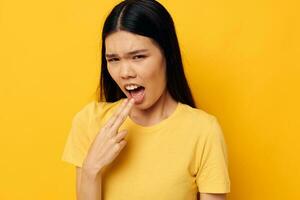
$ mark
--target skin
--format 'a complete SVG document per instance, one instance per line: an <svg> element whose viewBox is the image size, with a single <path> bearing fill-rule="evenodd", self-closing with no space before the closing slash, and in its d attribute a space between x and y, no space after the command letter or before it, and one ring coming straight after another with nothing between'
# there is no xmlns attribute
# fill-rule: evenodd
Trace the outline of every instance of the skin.
<svg viewBox="0 0 300 200"><path fill-rule="evenodd" d="M129 102L126 98L113 115L105 124L100 130L96 136L89 149L86 157L83 163L82 168L78 167L76 169L76 184L77 200L102 200L101 194L102 172L104 167L108 165L120 154L121 150L125 147L126 143L124 139L127 134L126 130L119 131L118 129L127 117L134 103L132 98Z"/></svg>
<svg viewBox="0 0 300 200"><path fill-rule="evenodd" d="M135 104L129 116L132 120L141 125L148 126L155 124L166 118L175 110L178 103L170 95L166 88L166 63L164 55L156 43L147 37L124 31L118 31L111 34L105 39L107 65L110 75L124 93L129 97L129 93L125 90L124 85L128 83L135 83L145 87L145 94L144 101L140 104ZM131 54L129 53L138 50L147 50L143 52Z"/></svg>
<svg viewBox="0 0 300 200"><path fill-rule="evenodd" d="M111 163L119 154L126 144L124 139L127 134L126 130L118 131L119 128L128 116L138 124L145 126L150 126L157 123L166 118L175 110L178 103L170 95L166 88L166 65L165 58L161 50L157 44L149 38L124 31L118 31L108 36L105 41L107 65L110 75L129 99L129 93L125 90L124 85L130 83L135 83L145 87L145 94L144 101L140 104L134 103L133 99L128 104L126 99L123 103L100 131L90 148L82 168L77 167L77 195L80 200L88 199L91 200L101 200L101 193L102 171L103 167ZM225 200L225 194L211 194L201 193L198 199L205 200ZM137 50L146 50L142 51L137 52Z"/></svg>

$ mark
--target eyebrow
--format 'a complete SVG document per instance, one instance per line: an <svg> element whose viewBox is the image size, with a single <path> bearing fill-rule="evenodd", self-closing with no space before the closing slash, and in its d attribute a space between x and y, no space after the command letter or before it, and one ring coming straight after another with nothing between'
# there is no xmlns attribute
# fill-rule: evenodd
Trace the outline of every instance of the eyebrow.
<svg viewBox="0 0 300 200"><path fill-rule="evenodd" d="M146 52L149 50L147 49L138 49L140 50L136 50L126 53L126 55L131 55L139 53ZM106 58L110 58L118 56L118 54L106 54L106 56L105 54Z"/></svg>

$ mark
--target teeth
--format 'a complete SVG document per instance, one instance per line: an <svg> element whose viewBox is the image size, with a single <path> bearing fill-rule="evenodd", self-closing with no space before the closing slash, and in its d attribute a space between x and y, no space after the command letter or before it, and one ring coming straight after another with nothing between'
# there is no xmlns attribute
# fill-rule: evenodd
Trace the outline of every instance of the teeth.
<svg viewBox="0 0 300 200"><path fill-rule="evenodd" d="M131 85L124 87L128 90L133 90L139 87L140 86L134 85Z"/></svg>

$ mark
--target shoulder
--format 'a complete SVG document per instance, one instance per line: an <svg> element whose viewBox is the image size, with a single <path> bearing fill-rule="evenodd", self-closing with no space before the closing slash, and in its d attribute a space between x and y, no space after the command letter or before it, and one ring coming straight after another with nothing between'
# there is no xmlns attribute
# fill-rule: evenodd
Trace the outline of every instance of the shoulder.
<svg viewBox="0 0 300 200"><path fill-rule="evenodd" d="M186 104L182 104L182 111L181 113L183 118L190 123L191 123L192 126L190 127L195 127L208 128L216 121L217 121L217 117L211 113L208 112L200 108L194 108Z"/></svg>
<svg viewBox="0 0 300 200"><path fill-rule="evenodd" d="M189 134L201 140L202 141L208 141L206 140L211 139L213 140L217 138L221 138L223 137L223 133L222 128L217 117L215 115L204 110L199 108L194 108L188 105L184 104L183 105L182 112L180 120L184 122L185 123L182 123L184 126L189 128Z"/></svg>

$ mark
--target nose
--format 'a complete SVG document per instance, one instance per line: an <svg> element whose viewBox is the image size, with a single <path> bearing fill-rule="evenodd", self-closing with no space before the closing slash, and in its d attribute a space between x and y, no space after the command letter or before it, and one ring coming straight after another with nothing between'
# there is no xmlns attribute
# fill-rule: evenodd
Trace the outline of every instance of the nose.
<svg viewBox="0 0 300 200"><path fill-rule="evenodd" d="M131 65L127 62L123 62L121 65L120 72L120 77L124 79L133 78L137 75L136 74L134 70Z"/></svg>

